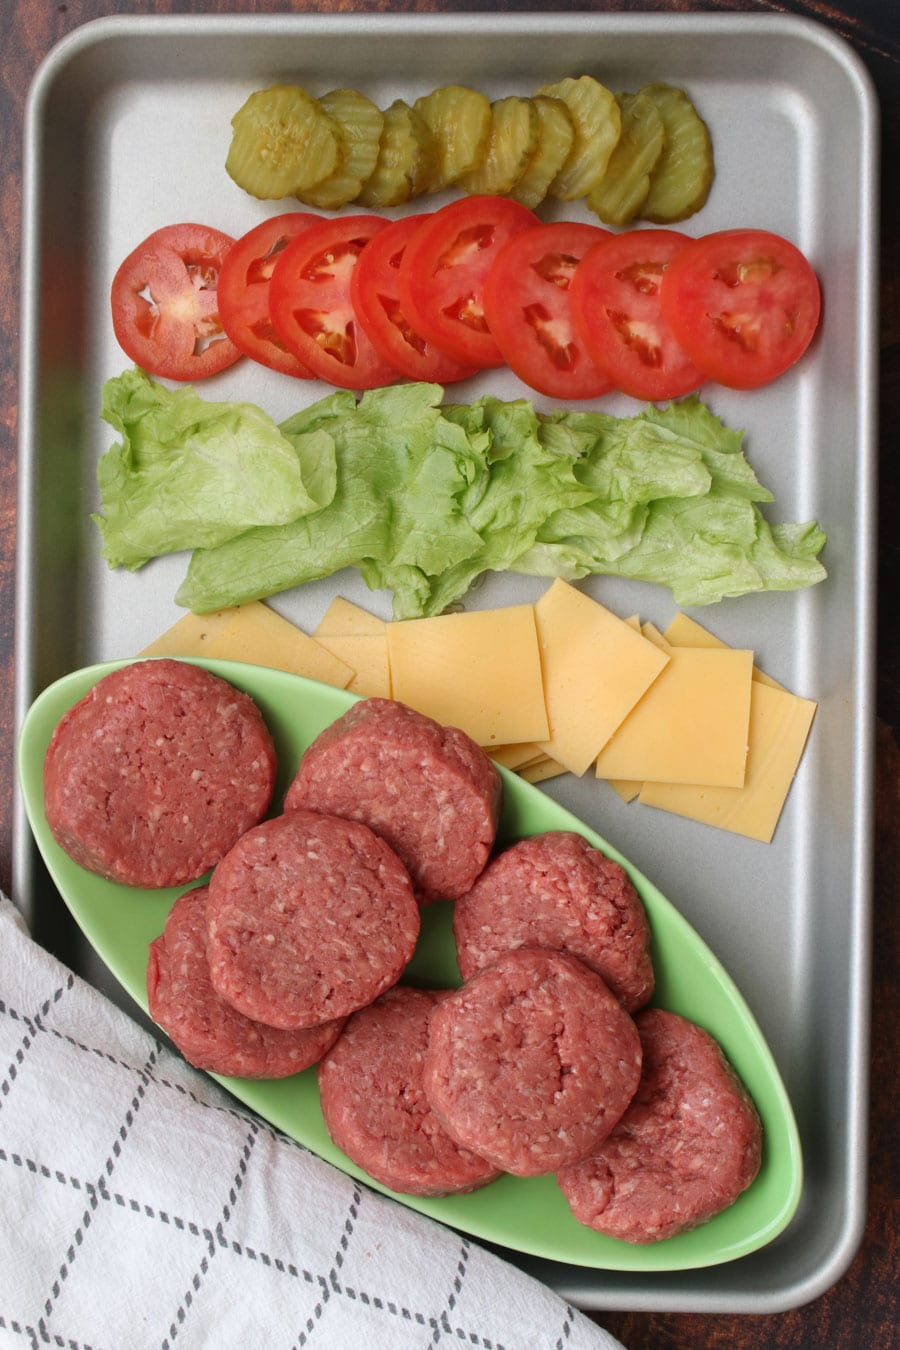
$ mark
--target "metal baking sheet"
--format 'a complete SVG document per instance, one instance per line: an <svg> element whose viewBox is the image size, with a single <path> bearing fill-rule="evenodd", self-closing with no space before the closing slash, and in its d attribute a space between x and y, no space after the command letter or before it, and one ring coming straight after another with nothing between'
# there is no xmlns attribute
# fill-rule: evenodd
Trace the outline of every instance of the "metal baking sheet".
<svg viewBox="0 0 900 1350"><path fill-rule="evenodd" d="M87 24L52 51L33 82L26 126L16 698L19 720L35 695L61 674L91 662L133 654L178 617L173 599L186 559L167 558L135 574L111 573L102 562L90 511L96 507L95 463L112 438L98 415L102 382L129 365L111 335L107 296L115 266L149 231L175 220L198 219L236 235L281 207L247 199L223 173L232 114L252 89L285 78L319 91L354 84L382 105L451 82L469 83L495 98L586 71L618 90L660 79L686 87L711 128L718 172L708 204L682 228L691 233L752 224L786 234L808 254L823 281L826 320L814 349L794 374L753 395L708 389L707 402L731 425L745 428L748 459L776 496L772 519L818 519L828 531L828 581L807 592L741 598L695 613L727 642L754 647L766 671L819 704L812 737L775 838L768 847L634 805L628 806L592 780L556 779L545 789L606 836L661 886L729 968L761 1024L791 1095L803 1142L807 1178L799 1212L785 1233L767 1248L714 1270L631 1276L513 1258L583 1308L773 1312L810 1301L841 1277L859 1244L865 1211L872 781L877 116L869 78L848 47L822 27L786 17L738 15L452 15L117 18ZM16 820L15 893L37 936L113 997L122 997L79 937L35 856L21 810ZM308 388L244 362L205 388L210 398L250 398L280 418L311 400ZM347 572L277 598L276 608L309 629L336 592L388 615L389 596L371 594ZM602 579L584 585L608 606L664 625L675 611L667 590ZM543 584L495 576L471 593L472 607L537 597ZM465 395L520 396L524 389L502 371L465 385ZM635 405L611 399L604 406L624 413Z"/></svg>

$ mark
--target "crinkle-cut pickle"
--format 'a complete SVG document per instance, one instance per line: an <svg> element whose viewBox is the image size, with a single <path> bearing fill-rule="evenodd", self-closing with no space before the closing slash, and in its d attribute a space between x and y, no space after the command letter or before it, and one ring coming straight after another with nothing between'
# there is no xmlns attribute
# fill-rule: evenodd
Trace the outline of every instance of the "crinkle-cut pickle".
<svg viewBox="0 0 900 1350"><path fill-rule="evenodd" d="M708 129L683 89L655 82L639 91L652 99L662 119L665 131L665 145L651 177L650 189L642 208L642 217L655 223L666 224L678 222L698 211L706 201L712 183L714 170L712 145Z"/></svg>
<svg viewBox="0 0 900 1350"><path fill-rule="evenodd" d="M572 119L575 134L572 148L559 173L550 185L550 195L567 202L585 196L603 176L612 153L619 139L621 127L621 115L614 94L593 77L585 75L578 78L567 78L539 89L538 93L561 99L567 107Z"/></svg>
<svg viewBox="0 0 900 1350"><path fill-rule="evenodd" d="M533 210L544 201L551 185L571 152L575 136L575 131L571 116L565 104L560 99L538 94L531 99L539 124L537 145L531 160L508 194L521 204Z"/></svg>
<svg viewBox="0 0 900 1350"><path fill-rule="evenodd" d="M232 119L233 135L226 162L226 170L239 187L258 199L273 200L297 194L325 180L338 170L343 152L339 126L318 101L299 86L277 85L251 94Z"/></svg>
<svg viewBox="0 0 900 1350"><path fill-rule="evenodd" d="M607 225L623 227L639 216L649 193L652 173L664 148L665 132L662 118L654 102L646 93L616 94L622 120L620 138L611 156L604 175L587 196L586 205Z"/></svg>
<svg viewBox="0 0 900 1350"><path fill-rule="evenodd" d="M403 100L397 99L385 110L377 160L374 170L364 183L356 199L359 204L375 210L402 205L426 191L433 180L437 166L437 156L433 137L422 115Z"/></svg>
<svg viewBox="0 0 900 1350"><path fill-rule="evenodd" d="M377 162L384 118L378 107L367 97L356 90L343 88L330 91L319 98L320 105L338 124L344 149L343 161L337 173L318 184L297 194L304 204L323 210L335 210L356 199L363 185L373 172Z"/></svg>
<svg viewBox="0 0 900 1350"><path fill-rule="evenodd" d="M512 96L495 101L491 106L492 117L488 140L482 161L477 167L456 180L456 186L468 194L509 195L533 158L540 137L540 124L538 115L531 98Z"/></svg>
<svg viewBox="0 0 900 1350"><path fill-rule="evenodd" d="M455 183L464 175L476 169L483 162L490 134L492 120L491 103L483 93L464 86L452 85L439 88L416 100L414 107L422 115L434 138L437 156L437 171L427 191L438 192Z"/></svg>

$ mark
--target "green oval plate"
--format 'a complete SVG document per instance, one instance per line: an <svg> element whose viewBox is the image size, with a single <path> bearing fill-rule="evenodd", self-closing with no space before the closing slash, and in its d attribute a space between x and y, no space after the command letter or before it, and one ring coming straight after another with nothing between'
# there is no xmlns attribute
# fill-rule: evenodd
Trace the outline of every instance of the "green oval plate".
<svg viewBox="0 0 900 1350"><path fill-rule="evenodd" d="M802 1182L801 1148L791 1106L773 1058L752 1015L737 988L705 944L655 886L608 843L539 790L504 771L505 804L501 824L502 840L552 829L576 830L626 867L646 906L653 932L653 956L657 979L654 1002L702 1024L718 1041L755 1100L764 1126L763 1162L758 1177L734 1205L698 1229L651 1245L633 1246L593 1232L575 1222L552 1175L527 1180L506 1176L476 1193L438 1199L396 1195L402 1203L472 1236L524 1253L584 1267L626 1271L670 1271L708 1266L736 1259L770 1242L787 1226L798 1206ZM49 830L43 808L42 767L49 739L59 718L106 673L128 662L119 661L82 669L59 680L40 695L27 713L18 747L19 776L30 825L51 876L85 936L134 1000L146 1011L145 973L148 943L161 931L168 910L184 887L148 892L113 884L84 871L59 848ZM274 735L280 766L276 808L306 745L356 699L354 695L271 669L222 661L197 659L196 663L226 678L256 699ZM284 1080L217 1079L236 1097L278 1129L349 1174L383 1191L333 1145L324 1129L314 1069ZM459 983L449 905L442 903L425 908L420 942L405 979L434 987Z"/></svg>

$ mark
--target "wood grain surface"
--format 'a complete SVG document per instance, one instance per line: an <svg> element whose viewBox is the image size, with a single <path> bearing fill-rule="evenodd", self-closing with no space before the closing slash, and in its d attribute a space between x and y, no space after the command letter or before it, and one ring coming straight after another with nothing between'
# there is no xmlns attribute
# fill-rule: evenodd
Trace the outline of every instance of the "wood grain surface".
<svg viewBox="0 0 900 1350"><path fill-rule="evenodd" d="M464 3L328 0L305 4L263 0L137 0L4 0L0 7L0 502L0 887L9 892L11 883L14 711L13 703L20 228L23 114L28 87L38 64L54 43L86 21L113 14L472 11L791 12L819 20L850 41L872 73L882 105L881 246L879 647L878 654L874 977L869 1212L863 1243L850 1268L831 1290L806 1307L771 1316L688 1315L602 1312L594 1317L631 1350L769 1350L778 1347L793 1350L885 1350L900 1345L898 1302L898 1140L897 1135L898 995L898 838L900 834L900 650L897 597L900 574L900 471L900 208L900 6L893 0L796 0L792 3L631 3L627 0L611 3Z"/></svg>

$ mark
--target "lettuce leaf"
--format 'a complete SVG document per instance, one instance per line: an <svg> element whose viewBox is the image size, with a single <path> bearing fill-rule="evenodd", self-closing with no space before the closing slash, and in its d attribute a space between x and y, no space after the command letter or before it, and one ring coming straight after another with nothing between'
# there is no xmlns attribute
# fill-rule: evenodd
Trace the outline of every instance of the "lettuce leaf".
<svg viewBox="0 0 900 1350"><path fill-rule="evenodd" d="M334 498L323 510L283 525L251 530L217 548L196 550L177 600L200 612L235 603L238 592L243 600L264 597L352 565L360 568L371 587L391 586L411 594L410 606L417 611L428 588L427 577L461 561L482 544L461 506L461 500L485 465L463 430L443 417L438 407L444 390L435 385L410 384L369 391L352 410L325 423L334 442L339 469Z"/></svg>
<svg viewBox="0 0 900 1350"><path fill-rule="evenodd" d="M101 511L93 517L103 538L103 555L111 565L137 569L153 557L198 546L213 547L257 524L281 524L322 508L333 495L337 469L327 443L320 439L293 444L261 410L248 403L212 403L200 397L190 385L171 391L153 382L136 368L105 384L101 415L123 438L98 461Z"/></svg>

